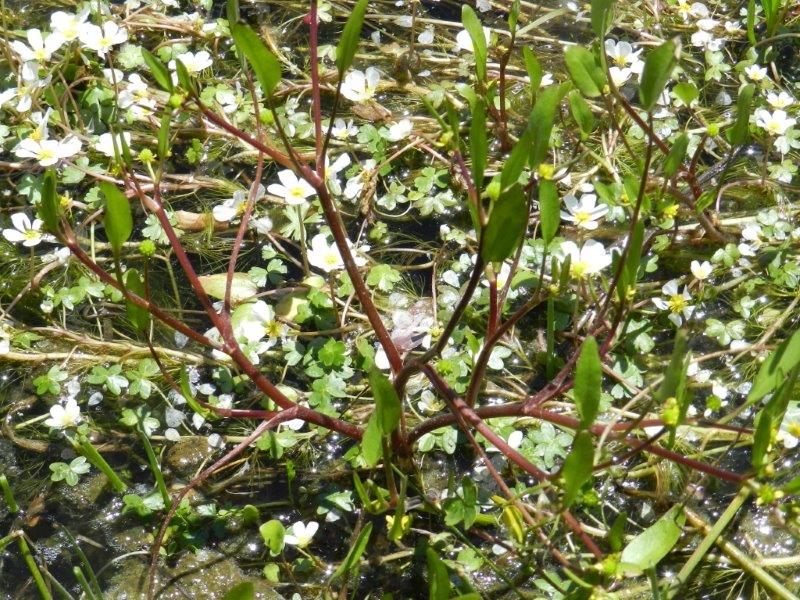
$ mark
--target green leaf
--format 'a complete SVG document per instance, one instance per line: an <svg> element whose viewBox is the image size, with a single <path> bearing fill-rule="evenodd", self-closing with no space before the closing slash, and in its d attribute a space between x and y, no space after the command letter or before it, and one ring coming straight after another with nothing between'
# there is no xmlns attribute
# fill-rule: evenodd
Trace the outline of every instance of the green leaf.
<svg viewBox="0 0 800 600"><path fill-rule="evenodd" d="M679 82L673 87L672 91L687 107L691 105L691 103L699 97L699 90L693 83L687 82Z"/></svg>
<svg viewBox="0 0 800 600"><path fill-rule="evenodd" d="M634 227L633 234L629 243L629 248L625 263L618 284L617 290L620 301L627 301L628 290L636 284L644 237L644 224L643 220L639 219Z"/></svg>
<svg viewBox="0 0 800 600"><path fill-rule="evenodd" d="M236 585L227 591L223 597L223 600L255 600L255 592L254 583L247 581Z"/></svg>
<svg viewBox="0 0 800 600"><path fill-rule="evenodd" d="M188 93L192 94L196 94L197 90L195 85L188 71L182 61L176 58L174 58L175 66L178 82L182 89Z"/></svg>
<svg viewBox="0 0 800 600"><path fill-rule="evenodd" d="M352 64L357 49L365 16L366 9L368 5L368 0L359 0L356 4L347 20L338 45L336 49L336 63L340 78Z"/></svg>
<svg viewBox="0 0 800 600"><path fill-rule="evenodd" d="M284 546L285 527L279 520L273 519L261 525L259 529L261 536L270 551L271 556L277 556L283 550Z"/></svg>
<svg viewBox="0 0 800 600"><path fill-rule="evenodd" d="M383 435L390 435L399 425L401 413L401 404L396 392L392 384L386 376L375 367L370 371L369 378L370 385L375 401L375 411L378 416L380 422Z"/></svg>
<svg viewBox="0 0 800 600"><path fill-rule="evenodd" d="M682 505L675 505L661 517L658 521L631 540L621 553L620 562L637 568L643 571L654 567L666 556L679 540L685 520L685 516Z"/></svg>
<svg viewBox="0 0 800 600"><path fill-rule="evenodd" d="M531 133L531 148L528 161L531 168L536 169L544 160L549 149L549 143L557 109L568 89L568 84L561 84L549 87L539 95L529 118L529 125Z"/></svg>
<svg viewBox="0 0 800 600"><path fill-rule="evenodd" d="M527 199L521 185L515 184L506 192L501 194L497 201L493 204L487 225L482 232L481 241L481 254L484 262L501 262L512 254L521 241L527 226Z"/></svg>
<svg viewBox="0 0 800 600"><path fill-rule="evenodd" d="M757 470L761 469L766 463L767 452L772 441L773 431L779 427L784 418L785 413L794 391L794 387L800 372L800 362L792 368L790 372L781 383L777 391L762 410L757 413L755 420L755 431L752 449L751 460L752 466Z"/></svg>
<svg viewBox="0 0 800 600"><path fill-rule="evenodd" d="M574 383L574 395L577 409L580 416L580 426L585 429L594 423L598 413L601 394L602 378L602 367L597 342L593 336L589 336L584 340L579 357L576 364Z"/></svg>
<svg viewBox="0 0 800 600"><path fill-rule="evenodd" d="M56 190L56 175L54 170L51 168L45 172L43 179L43 183L39 208L39 214L44 224L46 230L52 233L57 233L59 229L59 222L60 204Z"/></svg>
<svg viewBox="0 0 800 600"><path fill-rule="evenodd" d="M488 149L486 119L486 109L482 99L478 99L473 106L470 127L470 155L472 163L472 173L474 185L479 195L483 187L484 174L487 160L487 153Z"/></svg>
<svg viewBox="0 0 800 600"><path fill-rule="evenodd" d="M560 199L558 193L556 184L550 180L544 180L540 182L538 189L538 199L540 211L540 224L541 234L546 246L550 244L554 238L560 225L561 213Z"/></svg>
<svg viewBox="0 0 800 600"><path fill-rule="evenodd" d="M230 296L232 304L239 304L253 298L258 292L258 287L251 279L247 273L235 272L232 279ZM197 277L201 286L208 295L221 300L224 300L227 281L227 273L220 273L218 274L206 275Z"/></svg>
<svg viewBox="0 0 800 600"><path fill-rule="evenodd" d="M751 110L751 105L756 89L753 84L748 84L741 89L737 101L737 114L735 122L729 131L729 141L734 146L740 146L746 144L749 138L749 122Z"/></svg>
<svg viewBox="0 0 800 600"><path fill-rule="evenodd" d="M522 49L523 58L525 66L530 82L529 86L531 97L535 97L540 86L543 73L541 66L535 54L531 48L525 45Z"/></svg>
<svg viewBox="0 0 800 600"><path fill-rule="evenodd" d="M112 182L103 181L98 184L106 200L104 223L107 237L115 255L118 256L123 245L130 238L133 228L133 222L129 200Z"/></svg>
<svg viewBox="0 0 800 600"><path fill-rule="evenodd" d="M508 157L505 161L501 172L500 179L501 189L505 189L512 185L517 183L523 170L528 162L531 150L531 142L533 134L529 123L527 130L520 137Z"/></svg>
<svg viewBox="0 0 800 600"><path fill-rule="evenodd" d="M606 83L606 76L602 69L598 63L595 55L587 49L580 46L572 46L565 51L565 63L568 71L573 82L580 92L586 96L592 98L600 96L602 93Z"/></svg>
<svg viewBox="0 0 800 600"><path fill-rule="evenodd" d="M782 385L790 373L800 362L800 328L789 338L779 344L763 362L754 380L747 399L747 404L755 403Z"/></svg>
<svg viewBox="0 0 800 600"><path fill-rule="evenodd" d="M609 545L613 552L619 552L622 548L624 540L624 535L627 522L627 515L624 511L617 514L617 515L609 531L608 536Z"/></svg>
<svg viewBox="0 0 800 600"><path fill-rule="evenodd" d="M150 322L150 313L144 308L139 306L126 298L125 302L127 315L134 327L140 331L144 332L149 328ZM129 269L125 274L125 286L128 291L144 299L145 297L145 288L142 280L137 270L133 269Z"/></svg>
<svg viewBox="0 0 800 600"><path fill-rule="evenodd" d="M169 111L165 111L162 117L159 129L158 136L157 154L160 160L164 161L168 157L170 149L169 136L171 116Z"/></svg>
<svg viewBox="0 0 800 600"><path fill-rule="evenodd" d="M603 44L609 21L609 16L614 0L591 0L591 18L592 28L595 34Z"/></svg>
<svg viewBox="0 0 800 600"><path fill-rule="evenodd" d="M364 430L360 444L361 453L368 466L373 467L379 462L383 454L383 438L379 420L374 412L368 422Z"/></svg>
<svg viewBox="0 0 800 600"><path fill-rule="evenodd" d="M174 86L169 72L166 66L161 61L145 48L141 48L141 54L153 77L161 88L170 93L173 92Z"/></svg>
<svg viewBox="0 0 800 600"><path fill-rule="evenodd" d="M579 127L581 132L581 139L585 140L594 129L596 124L594 116L588 104L578 90L573 90L568 97L571 113Z"/></svg>
<svg viewBox="0 0 800 600"><path fill-rule="evenodd" d="M520 10L521 4L521 0L513 0L512 4L510 8L507 21L509 26L510 33L515 33L518 21Z"/></svg>
<svg viewBox="0 0 800 600"><path fill-rule="evenodd" d="M445 564L433 548L427 546L426 553L429 594L429 600L448 600L450 596L451 585L449 575Z"/></svg>
<svg viewBox="0 0 800 600"><path fill-rule="evenodd" d="M564 491L563 503L565 507L569 507L575 500L581 488L592 476L594 448L591 433L587 431L580 431L575 436L571 450L564 462L561 473Z"/></svg>
<svg viewBox="0 0 800 600"><path fill-rule="evenodd" d="M479 82L485 82L487 77L487 47L482 25L474 10L469 5L465 4L462 7L462 23L469 34L473 44L473 52L475 60L475 65L476 77Z"/></svg>
<svg viewBox="0 0 800 600"><path fill-rule="evenodd" d="M240 13L239 8L239 4L238 0L227 0L226 5L226 17L229 23L234 23L238 22Z"/></svg>
<svg viewBox="0 0 800 600"><path fill-rule="evenodd" d="M179 384L180 390L187 403L194 412L198 414L206 420L215 420L219 417L210 410L200 405L193 395L189 383L189 376L187 368L183 368L180 373Z"/></svg>
<svg viewBox="0 0 800 600"><path fill-rule="evenodd" d="M665 160L663 168L663 173L666 178L670 178L676 173L683 163L688 146L689 140L688 136L682 132L675 140L670 151Z"/></svg>
<svg viewBox="0 0 800 600"><path fill-rule="evenodd" d="M665 42L655 49L649 52L645 59L645 63L639 90L639 96L643 108L649 112L656 104L668 81L677 62L677 56L679 49L675 42L670 40Z"/></svg>
<svg viewBox="0 0 800 600"><path fill-rule="evenodd" d="M358 562L365 550L371 534L373 525L370 521L361 530L355 542L351 547L343 561L332 575L330 579L331 582L335 580L341 576L351 572Z"/></svg>
<svg viewBox="0 0 800 600"><path fill-rule="evenodd" d="M281 79L281 67L277 59L267 48L260 38L249 26L239 23L229 25L231 33L238 51L243 54L251 66L266 96L270 96Z"/></svg>
<svg viewBox="0 0 800 600"><path fill-rule="evenodd" d="M681 379L684 375L688 366L688 357L687 334L685 329L679 329L676 333L670 362L664 374L664 378L655 398L662 403L671 397L676 397L679 390Z"/></svg>

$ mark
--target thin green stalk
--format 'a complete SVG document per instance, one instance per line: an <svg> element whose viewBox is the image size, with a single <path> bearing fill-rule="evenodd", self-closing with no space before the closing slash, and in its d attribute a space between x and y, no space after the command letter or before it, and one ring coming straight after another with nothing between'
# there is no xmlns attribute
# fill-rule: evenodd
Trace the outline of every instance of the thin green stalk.
<svg viewBox="0 0 800 600"><path fill-rule="evenodd" d="M155 479L160 493L167 509L171 506L171 498L153 448L140 420L137 425L137 431L145 449L150 467Z"/></svg>
<svg viewBox="0 0 800 600"><path fill-rule="evenodd" d="M692 574L725 529L738 512L751 493L749 487L743 487L714 525L708 532L692 554L684 564L667 591L667 598L671 600L675 598L689 580Z"/></svg>
<svg viewBox="0 0 800 600"><path fill-rule="evenodd" d="M87 600L98 600L94 592L82 570L78 565L73 568L73 572L76 578L80 585L83 590Z"/></svg>
<svg viewBox="0 0 800 600"><path fill-rule="evenodd" d="M33 578L41 597L45 600L52 600L52 596L45 582L41 572L32 554L29 546L21 533L17 539L21 554Z"/></svg>
<svg viewBox="0 0 800 600"><path fill-rule="evenodd" d="M50 583L53 587L56 592L60 595L63 600L75 600L74 596L72 596L66 588L48 571L44 571L44 573L47 577Z"/></svg>
<svg viewBox="0 0 800 600"><path fill-rule="evenodd" d="M73 550L75 551L81 563L85 569L94 591L97 596L102 598L102 594L100 586L94 571L88 559L75 538L69 530L64 526L62 530L69 540Z"/></svg>
<svg viewBox="0 0 800 600"><path fill-rule="evenodd" d="M85 436L80 436L78 443L85 457L98 469L105 474L114 489L117 493L121 493L127 490L127 486L119 477L116 473Z"/></svg>
<svg viewBox="0 0 800 600"><path fill-rule="evenodd" d="M0 475L0 488L2 488L3 496L11 514L17 514L19 511L19 507L14 497L13 492L7 479L5 475Z"/></svg>

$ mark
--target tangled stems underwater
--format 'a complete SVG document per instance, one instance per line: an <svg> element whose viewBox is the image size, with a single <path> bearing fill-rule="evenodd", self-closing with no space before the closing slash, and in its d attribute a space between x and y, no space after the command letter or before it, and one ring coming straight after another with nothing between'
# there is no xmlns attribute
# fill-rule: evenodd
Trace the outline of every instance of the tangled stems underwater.
<svg viewBox="0 0 800 600"><path fill-rule="evenodd" d="M262 581L300 597L615 597L701 593L735 565L741 576L724 589L795 598L796 480L790 453L800 435L796 384L800 362L796 213L797 85L787 53L798 52L795 8L775 0L733 10L725 5L656 3L640 9L597 0L589 7L480 2L472 6L362 2L328 4L275 3L268 14L230 1L217 19L212 5L188 14L172 3L88 4L46 15L47 29L6 30L3 134L9 197L1 357L9 365L37 364L35 378L11 370L30 392L6 404L4 436L28 452L60 451L49 481L71 487L99 471L129 517L140 519L152 534L148 575L139 592L155 598L165 593L160 572L186 553L214 545L204 527L246 523L256 536ZM12 525L0 545L26 568L38 595L110 594L85 555L68 582L54 575L31 534L37 520L20 509L13 476L0 479ZM749 537L728 539L742 513L760 515L789 536L768 563ZM200 435L207 453L183 478L164 468L170 448ZM281 472L281 507L259 501L259 471ZM350 539L346 547L317 541L326 528ZM230 491L242 481L254 503L242 505ZM145 475L124 464L131 447L146 468ZM255 595L250 581L230 592ZM31 409L42 416L20 421L18 412ZM571 32L562 41L546 28Z"/></svg>

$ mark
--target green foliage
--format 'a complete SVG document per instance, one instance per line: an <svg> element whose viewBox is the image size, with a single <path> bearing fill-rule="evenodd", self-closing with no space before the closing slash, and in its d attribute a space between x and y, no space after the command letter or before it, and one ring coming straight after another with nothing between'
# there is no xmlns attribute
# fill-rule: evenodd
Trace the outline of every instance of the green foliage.
<svg viewBox="0 0 800 600"><path fill-rule="evenodd" d="M623 550L619 559L625 569L643 571L654 567L666 556L679 540L685 520L685 516L682 505L676 504L651 526L631 540Z"/></svg>
<svg viewBox="0 0 800 600"><path fill-rule="evenodd" d="M161 88L170 93L173 92L174 86L169 72L164 64L148 50L143 48L141 51L142 56L153 77Z"/></svg>
<svg viewBox="0 0 800 600"><path fill-rule="evenodd" d="M237 49L247 60L260 83L263 93L267 96L271 96L275 88L280 81L282 76L280 64L277 59L267 48L255 32L247 25L240 23L230 23L230 30Z"/></svg>
<svg viewBox="0 0 800 600"><path fill-rule="evenodd" d="M639 96L643 108L648 111L652 110L662 93L668 81L677 62L679 47L674 41L667 41L648 53L646 57L639 90Z"/></svg>
<svg viewBox="0 0 800 600"><path fill-rule="evenodd" d="M279 520L273 519L261 525L259 529L261 536L270 552L270 556L277 556L282 552L284 545L285 527Z"/></svg>
<svg viewBox="0 0 800 600"><path fill-rule="evenodd" d="M603 92L607 81L606 76L594 53L580 46L571 46L565 52L564 58L567 69L574 84L581 93L590 98L599 97Z"/></svg>
<svg viewBox="0 0 800 600"><path fill-rule="evenodd" d="M735 146L740 146L746 144L749 138L749 122L751 114L751 105L756 89L753 84L748 84L740 90L737 102L736 119L728 134L731 144Z"/></svg>
<svg viewBox="0 0 800 600"><path fill-rule="evenodd" d="M355 542L350 548L344 560L340 564L331 576L330 581L334 581L340 577L348 574L355 570L361 557L365 551L371 535L373 527L370 521L361 530Z"/></svg>
<svg viewBox="0 0 800 600"><path fill-rule="evenodd" d="M353 8L348 18L336 49L336 63L340 78L352 64L357 49L365 16L366 10L369 4L368 0L359 0Z"/></svg>
<svg viewBox="0 0 800 600"><path fill-rule="evenodd" d="M367 464L372 467L376 465L383 455L383 444L385 439L392 434L399 424L401 407L398 397L390 381L377 369L373 368L370 373L369 380L375 402L375 407L363 435L361 442L362 455Z"/></svg>
<svg viewBox="0 0 800 600"><path fill-rule="evenodd" d="M487 72L487 48L482 25L472 7L467 4L462 4L462 23L469 34L473 45L473 52L475 60L475 71L478 82L482 84L486 82Z"/></svg>
<svg viewBox="0 0 800 600"><path fill-rule="evenodd" d="M602 367L597 344L594 337L590 336L585 339L581 348L581 352L576 364L574 383L574 393L576 404L580 417L580 427L586 429L593 424L599 411L602 377Z"/></svg>
<svg viewBox="0 0 800 600"><path fill-rule="evenodd" d="M504 260L513 253L520 243L527 227L528 203L526 196L520 185L514 185L507 191L503 193L493 205L488 222L482 233L481 244L481 252L484 262L499 262Z"/></svg>
<svg viewBox="0 0 800 600"><path fill-rule="evenodd" d="M133 230L133 221L129 199L112 183L104 181L99 184L106 201L104 222L107 238L113 249L115 256L119 257L123 244L129 240Z"/></svg>
<svg viewBox="0 0 800 600"><path fill-rule="evenodd" d="M562 501L565 507L569 506L575 501L581 488L592 476L594 448L591 433L587 431L582 431L575 435L572 448L564 463L561 472L561 477L563 482L564 494Z"/></svg>
<svg viewBox="0 0 800 600"><path fill-rule="evenodd" d="M560 225L561 215L561 203L555 183L549 180L545 180L540 182L538 189L539 194L540 224L542 238L547 246L553 241Z"/></svg>

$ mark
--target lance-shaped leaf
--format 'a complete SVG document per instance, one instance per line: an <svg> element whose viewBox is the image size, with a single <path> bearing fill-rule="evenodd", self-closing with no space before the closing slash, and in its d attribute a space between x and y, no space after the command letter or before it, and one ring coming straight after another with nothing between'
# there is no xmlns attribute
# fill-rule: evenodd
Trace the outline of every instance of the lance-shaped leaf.
<svg viewBox="0 0 800 600"><path fill-rule="evenodd" d="M352 64L358 45L365 16L368 0L359 0L356 4L347 20L338 45L336 49L336 63L340 78Z"/></svg>
<svg viewBox="0 0 800 600"><path fill-rule="evenodd" d="M472 108L472 117L470 127L470 153L472 164L472 169L473 183L479 194L483 187L483 181L487 158L488 143L487 140L486 111L484 103L482 99L477 99Z"/></svg>
<svg viewBox="0 0 800 600"><path fill-rule="evenodd" d="M560 222L561 217L560 212L560 200L556 185L552 180L542 180L538 187L538 199L540 211L540 226L542 237L546 246L550 244L556 235Z"/></svg>
<svg viewBox="0 0 800 600"><path fill-rule="evenodd" d="M123 245L130 238L133 228L133 224L130 203L127 197L111 182L102 181L99 186L106 200L104 223L106 235L115 255L118 256Z"/></svg>
<svg viewBox="0 0 800 600"><path fill-rule="evenodd" d="M560 84L548 88L539 95L529 118L529 126L532 133L531 141L532 145L529 156L529 166L535 170L544 160L548 152L550 138L555 119L557 109L568 88L568 84Z"/></svg>
<svg viewBox="0 0 800 600"><path fill-rule="evenodd" d="M330 579L331 582L342 576L351 572L358 563L365 550L371 534L373 525L370 521L361 530L355 542L351 547L343 561L332 575Z"/></svg>
<svg viewBox="0 0 800 600"><path fill-rule="evenodd" d="M230 24L230 30L238 51L245 56L257 78L265 95L270 96L281 79L281 67L277 59L267 48L261 39L249 26L242 23Z"/></svg>
<svg viewBox="0 0 800 600"><path fill-rule="evenodd" d="M594 423L598 413L601 394L602 376L602 367L597 342L593 336L589 336L584 340L579 357L576 364L574 383L574 395L577 409L580 416L580 426L585 429Z"/></svg>
<svg viewBox="0 0 800 600"><path fill-rule="evenodd" d="M617 288L618 297L622 303L627 300L628 292L636 283L643 244L644 236L644 223L640 218L635 225L629 244L629 248L619 280Z"/></svg>
<svg viewBox="0 0 800 600"><path fill-rule="evenodd" d="M185 91L190 94L196 93L196 87L187 69L180 59L174 59L177 78L180 87Z"/></svg>
<svg viewBox="0 0 800 600"><path fill-rule="evenodd" d="M479 82L485 82L487 75L487 47L482 24L473 9L465 3L462 7L462 23L469 34L473 45L473 53L475 60L475 66L476 76Z"/></svg>
<svg viewBox="0 0 800 600"><path fill-rule="evenodd" d="M140 331L146 331L150 324L150 314L148 310L134 303L126 298L125 302L127 315L134 327ZM131 293L144 299L145 297L145 286L137 270L133 269L129 269L125 274L125 287Z"/></svg>
<svg viewBox="0 0 800 600"><path fill-rule="evenodd" d="M163 161L168 157L170 149L169 138L170 124L171 116L169 111L165 111L162 117L159 129L157 151L159 159Z"/></svg>
<svg viewBox="0 0 800 600"><path fill-rule="evenodd" d="M141 48L141 54L153 77L161 88L170 93L173 92L174 86L169 72L166 66L156 57L145 48Z"/></svg>
<svg viewBox="0 0 800 600"><path fill-rule="evenodd" d="M681 166L685 158L689 140L688 136L682 132L675 140L670 151L665 160L663 168L663 173L665 177L669 178L676 174L678 170Z"/></svg>
<svg viewBox="0 0 800 600"><path fill-rule="evenodd" d="M773 396L762 410L758 412L754 421L755 429L752 448L751 461L753 468L758 470L765 466L769 447L773 439L773 432L778 429L783 420L800 371L800 363L792 368Z"/></svg>
<svg viewBox="0 0 800 600"><path fill-rule="evenodd" d="M643 108L649 112L656 104L666 85L677 62L677 56L679 48L675 41L670 40L651 51L646 57L639 90L639 96Z"/></svg>
<svg viewBox="0 0 800 600"><path fill-rule="evenodd" d="M565 64L572 80L576 87L586 96L592 98L600 96L603 92L607 80L605 74L600 66L594 53L580 46L572 46L565 51Z"/></svg>
<svg viewBox="0 0 800 600"><path fill-rule="evenodd" d="M401 409L401 405L397 395L390 381L378 370L373 368L369 375L370 384L375 402L375 407L366 427L361 442L362 455L369 466L376 466L383 453L383 439L392 434L399 424Z"/></svg>
<svg viewBox="0 0 800 600"><path fill-rule="evenodd" d="M580 431L575 436L571 450L564 463L561 474L564 492L563 505L568 508L577 497L581 487L592 477L594 451L591 432L585 431Z"/></svg>
<svg viewBox="0 0 800 600"><path fill-rule="evenodd" d="M505 189L510 186L517 183L522 172L528 162L531 150L531 142L533 134L530 123L528 127L518 140L507 159L505 161L501 172L500 181L501 189Z"/></svg>
<svg viewBox="0 0 800 600"><path fill-rule="evenodd" d="M543 75L543 71L537 57L531 48L525 45L522 50L524 64L530 81L529 86L531 97L535 97L540 86Z"/></svg>
<svg viewBox="0 0 800 600"><path fill-rule="evenodd" d="M42 220L46 230L52 233L57 233L59 229L60 204L56 190L56 177L54 169L49 169L44 173L43 183L39 208L39 214Z"/></svg>
<svg viewBox="0 0 800 600"><path fill-rule="evenodd" d="M590 107L578 90L573 90L569 95L569 103L571 113L581 132L581 139L586 140L594 129L595 125L595 119Z"/></svg>
<svg viewBox="0 0 800 600"><path fill-rule="evenodd" d="M450 597L451 584L446 565L433 548L429 547L426 550L428 584L429 592L428 596L429 600L448 600Z"/></svg>
<svg viewBox="0 0 800 600"><path fill-rule="evenodd" d="M800 361L800 330L797 330L790 338L779 344L763 362L748 394L747 404L755 403L774 391L784 383L789 374Z"/></svg>
<svg viewBox="0 0 800 600"><path fill-rule="evenodd" d="M591 18L592 28L596 36L600 39L601 44L604 40L610 18L610 15L614 0L591 0Z"/></svg>
<svg viewBox="0 0 800 600"><path fill-rule="evenodd" d="M682 532L682 528L685 522L685 515L682 505L675 505L651 526L631 540L621 553L620 562L626 566L642 571L654 567L666 556L679 540Z"/></svg>
<svg viewBox="0 0 800 600"><path fill-rule="evenodd" d="M734 124L729 131L729 140L733 146L740 146L746 144L749 138L749 123L752 100L755 93L755 85L749 84L741 88L737 101L737 112Z"/></svg>
<svg viewBox="0 0 800 600"><path fill-rule="evenodd" d="M513 253L521 241L527 226L527 199L521 186L516 184L503 193L493 205L488 222L482 233L481 246L481 254L484 262L501 262Z"/></svg>

